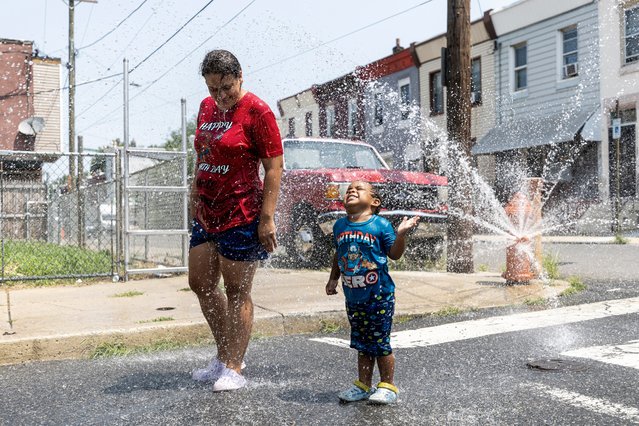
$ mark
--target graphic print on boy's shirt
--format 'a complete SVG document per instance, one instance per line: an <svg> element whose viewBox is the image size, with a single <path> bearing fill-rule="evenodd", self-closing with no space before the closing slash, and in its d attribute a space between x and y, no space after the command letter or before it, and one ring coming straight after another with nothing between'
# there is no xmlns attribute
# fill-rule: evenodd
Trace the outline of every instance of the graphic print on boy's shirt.
<svg viewBox="0 0 639 426"><path fill-rule="evenodd" d="M390 293L394 291L394 284L388 273L386 253L395 240L394 230L388 221L378 216L374 216L367 221L360 223L354 223L345 218L339 219L334 226L334 236L337 248L337 260L341 275L342 284L347 301L356 303L366 301L373 295Z"/></svg>

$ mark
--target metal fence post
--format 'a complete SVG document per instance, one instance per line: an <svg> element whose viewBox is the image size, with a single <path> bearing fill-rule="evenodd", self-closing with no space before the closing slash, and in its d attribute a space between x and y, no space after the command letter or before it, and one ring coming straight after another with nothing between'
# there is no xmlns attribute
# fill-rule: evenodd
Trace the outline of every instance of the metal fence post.
<svg viewBox="0 0 639 426"><path fill-rule="evenodd" d="M185 154L182 163L182 184L186 189L185 193L183 196L183 228L188 231L189 227L188 219L188 215L190 196L190 192L188 186L188 173L187 169L188 165L187 136L186 102L186 98L182 98L181 101L182 123L182 152ZM182 237L182 247L183 265L188 266L188 247L189 249L188 233Z"/></svg>

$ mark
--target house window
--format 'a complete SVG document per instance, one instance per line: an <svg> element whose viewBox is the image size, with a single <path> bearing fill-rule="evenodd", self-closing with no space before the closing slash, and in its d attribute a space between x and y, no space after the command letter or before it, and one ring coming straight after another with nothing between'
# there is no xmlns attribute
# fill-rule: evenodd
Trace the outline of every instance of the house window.
<svg viewBox="0 0 639 426"><path fill-rule="evenodd" d="M482 101L481 92L482 92L481 79L481 62L480 58L476 58L471 61L471 105L480 105Z"/></svg>
<svg viewBox="0 0 639 426"><path fill-rule="evenodd" d="M562 43L562 59L561 78L566 79L578 76L578 32L577 27L570 27L572 28L565 29L561 31Z"/></svg>
<svg viewBox="0 0 639 426"><path fill-rule="evenodd" d="M290 137L294 137L295 135L295 118L289 118L288 121L288 136Z"/></svg>
<svg viewBox="0 0 639 426"><path fill-rule="evenodd" d="M637 61L639 60L639 6L635 6L624 11L624 40L625 46L624 50L625 54L625 62L626 64Z"/></svg>
<svg viewBox="0 0 639 426"><path fill-rule="evenodd" d="M444 114L444 101L443 97L442 76L441 71L437 71L430 74L430 107L431 115Z"/></svg>
<svg viewBox="0 0 639 426"><path fill-rule="evenodd" d="M380 91L374 94L374 126L381 126L383 123L383 95Z"/></svg>
<svg viewBox="0 0 639 426"><path fill-rule="evenodd" d="M355 99L350 99L348 103L348 137L354 137L357 132L357 103Z"/></svg>
<svg viewBox="0 0 639 426"><path fill-rule="evenodd" d="M329 105L326 109L326 133L327 137L332 137L334 136L335 116L335 109L333 105Z"/></svg>
<svg viewBox="0 0 639 426"><path fill-rule="evenodd" d="M523 90L527 88L527 45L524 43L513 47L514 68L513 66L514 73L513 75L514 91L518 91Z"/></svg>
<svg viewBox="0 0 639 426"><path fill-rule="evenodd" d="M410 113L411 100L410 85L410 78L406 78L399 81L399 92L400 110L400 114L401 120L408 120Z"/></svg>
<svg viewBox="0 0 639 426"><path fill-rule="evenodd" d="M305 136L311 136L313 135L312 126L312 112L306 112L305 117Z"/></svg>

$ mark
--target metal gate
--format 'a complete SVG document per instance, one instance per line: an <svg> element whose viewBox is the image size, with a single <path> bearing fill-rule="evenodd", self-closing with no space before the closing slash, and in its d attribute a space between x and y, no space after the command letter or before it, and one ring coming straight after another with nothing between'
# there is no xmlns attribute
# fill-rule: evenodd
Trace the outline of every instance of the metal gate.
<svg viewBox="0 0 639 426"><path fill-rule="evenodd" d="M123 271L125 281L133 274L158 274L188 271L188 213L189 191L187 173L187 150L180 151L152 150L130 148L125 150L123 165L123 177L122 202L117 211L122 211Z"/></svg>

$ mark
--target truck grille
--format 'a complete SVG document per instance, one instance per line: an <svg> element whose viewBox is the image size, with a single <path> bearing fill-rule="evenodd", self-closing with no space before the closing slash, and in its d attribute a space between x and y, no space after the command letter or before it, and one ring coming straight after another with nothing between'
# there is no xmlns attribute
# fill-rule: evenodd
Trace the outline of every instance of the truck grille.
<svg viewBox="0 0 639 426"><path fill-rule="evenodd" d="M399 183L383 183L373 185L378 189L379 193L382 198L382 208L392 210L435 210L439 206L438 193L438 187L431 185L422 185Z"/></svg>

